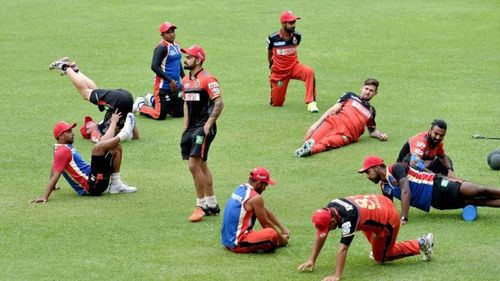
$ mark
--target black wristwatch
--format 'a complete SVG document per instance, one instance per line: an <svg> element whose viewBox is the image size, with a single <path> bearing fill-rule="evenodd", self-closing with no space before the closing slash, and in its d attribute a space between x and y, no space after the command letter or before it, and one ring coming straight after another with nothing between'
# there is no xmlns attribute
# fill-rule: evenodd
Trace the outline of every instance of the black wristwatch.
<svg viewBox="0 0 500 281"><path fill-rule="evenodd" d="M403 216L402 215L400 219L403 221L408 222L408 217Z"/></svg>

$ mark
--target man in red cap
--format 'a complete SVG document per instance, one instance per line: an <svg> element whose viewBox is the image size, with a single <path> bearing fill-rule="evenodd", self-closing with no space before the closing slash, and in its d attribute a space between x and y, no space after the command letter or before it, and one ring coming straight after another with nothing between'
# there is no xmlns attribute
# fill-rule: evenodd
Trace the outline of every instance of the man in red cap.
<svg viewBox="0 0 500 281"><path fill-rule="evenodd" d="M138 97L134 104L134 112L139 111L141 115L145 115L157 120L164 120L168 114L174 117L183 117L183 101L180 96L181 80L184 75L181 59L182 58L180 45L175 41L176 31L176 27L173 23L167 22L163 22L159 28L162 39L154 50L151 66L152 71L156 74L154 85L153 95L148 94L144 97Z"/></svg>
<svg viewBox="0 0 500 281"><path fill-rule="evenodd" d="M370 137L376 138L381 141L387 141L388 135L378 130L375 121L375 108L370 104L370 100L377 95L379 83L376 79L370 78L365 80L361 89L361 93L359 96L352 92L348 92L342 95L333 106L324 113L308 130L304 138L304 143L294 151L297 157L303 157L315 154L332 149L341 147L349 144L358 141L367 127Z"/></svg>
<svg viewBox="0 0 500 281"><path fill-rule="evenodd" d="M105 121L101 121L100 123L95 122L91 116L85 116L81 127L80 128L80 132L83 138L88 139L90 139L93 143L97 143L101 140L102 134L99 129L99 124L104 122ZM139 134L137 129L135 125L134 127L132 139L133 140L139 139Z"/></svg>
<svg viewBox="0 0 500 281"><path fill-rule="evenodd" d="M121 181L120 170L122 155L121 141L128 140L132 138L134 123L133 115L127 119L121 131L114 137L114 132L121 114L117 112L112 114L108 131L92 149L92 157L90 165L84 161L79 153L73 146L74 136L72 130L76 125L76 123L71 124L61 121L56 124L53 131L54 136L57 140L54 151L54 159L52 167L51 176L46 188L44 194L40 197L31 201L33 203L46 203L52 191L56 189L56 185L61 175L63 176L78 195L90 195L94 196L101 195L109 186L109 193L113 194L124 193L129 193L137 191L136 187L129 186Z"/></svg>
<svg viewBox="0 0 500 281"><path fill-rule="evenodd" d="M273 106L282 106L285 100L288 84L291 79L297 79L305 82L306 90L304 101L307 105L307 110L314 113L319 112L316 102L316 91L314 70L308 66L299 63L297 55L297 50L301 40L301 34L295 31L296 20L301 18L296 16L290 11L286 11L281 14L280 21L282 27L279 31L269 35L267 39L269 67L271 71L270 79L271 89L271 95L270 104Z"/></svg>
<svg viewBox="0 0 500 281"><path fill-rule="evenodd" d="M315 242L310 256L307 261L297 267L301 271L314 269L316 260L327 238L329 231L340 228L340 246L337 253L335 270L334 275L325 277L323 281L333 281L340 280L344 269L348 250L356 231L362 231L371 245L372 249L369 256L376 262L380 264L394 260L423 253L423 261L430 261L433 251L433 234L429 233L416 239L402 242L396 242L400 226L400 222L398 213L392 202L382 195L357 195L344 198L334 199L325 208L315 211L312 220L317 232Z"/></svg>
<svg viewBox="0 0 500 281"><path fill-rule="evenodd" d="M240 185L232 194L225 206L221 233L222 237L221 242L228 250L238 253L247 253L261 251L269 252L275 250L277 247L284 246L288 243L290 232L265 205L262 195L268 185L274 185L275 181L270 178L269 171L263 167L256 167L250 173L248 182ZM262 228L261 230L254 230L254 225L257 218Z"/></svg>
<svg viewBox="0 0 500 281"><path fill-rule="evenodd" d="M474 184L469 182L450 179L442 175L424 172L419 171L410 167L406 164L398 162L392 165L386 166L382 158L378 156L369 156L364 159L362 168L357 171L360 173L366 173L368 179L376 184L380 183L380 187L383 194L392 200L393 196L401 201L401 223L404 224L408 222L409 211L410 205L426 212L429 212L431 206L440 210L464 208L466 205L500 207L500 189L493 187L487 187Z"/></svg>
<svg viewBox="0 0 500 281"><path fill-rule="evenodd" d="M99 123L98 128L101 134L105 134L110 126L110 120L113 113L114 113L117 109L121 116L116 126L117 131L112 133L115 134L123 127L128 114L131 114L134 101L131 93L124 89L103 89L97 88L97 84L83 73L76 64L67 57L65 57L53 62L49 66L49 70L58 69L62 75L66 75L69 79L82 98L98 106L99 111L106 111L103 121Z"/></svg>
<svg viewBox="0 0 500 281"><path fill-rule="evenodd" d="M204 70L203 65L206 58L206 53L200 46L194 45L187 49L180 49L186 55L184 59L184 69L189 70L189 75L184 76L182 83L182 97L184 101L184 131L181 138L181 152L183 160L188 160L189 169L192 175L197 195L196 206L188 220L192 222L200 222L205 215L218 215L220 211L213 189L213 181L211 172L208 167L207 163L209 147L215 137L217 130L216 122L224 106L219 85L217 79Z"/></svg>

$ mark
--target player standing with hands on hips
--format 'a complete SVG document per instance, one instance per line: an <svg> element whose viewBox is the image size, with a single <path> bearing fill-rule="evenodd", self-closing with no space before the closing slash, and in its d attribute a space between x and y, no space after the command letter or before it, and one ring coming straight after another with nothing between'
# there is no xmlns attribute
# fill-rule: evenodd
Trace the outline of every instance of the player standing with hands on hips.
<svg viewBox="0 0 500 281"><path fill-rule="evenodd" d="M180 142L182 158L188 161L189 169L192 175L197 195L196 206L188 220L192 222L200 222L205 215L218 215L220 211L213 189L213 180L211 172L208 167L207 163L209 147L215 136L217 131L216 122L224 106L219 85L217 79L203 69L203 63L206 57L205 51L199 46L194 45L189 48L180 50L187 55L184 60L184 69L189 70L189 74L184 77L182 81L182 96L184 100L184 131Z"/></svg>
<svg viewBox="0 0 500 281"><path fill-rule="evenodd" d="M301 18L296 16L290 11L284 11L280 17L280 21L282 28L278 31L268 36L267 41L269 67L271 71L270 79L271 89L271 99L270 104L273 106L282 106L285 100L288 84L291 79L297 79L305 82L306 88L306 93L304 101L307 105L307 110L313 113L319 112L316 102L316 90L314 70L308 66L299 63L297 55L297 50L301 40L301 34L295 32L295 28L296 20Z"/></svg>

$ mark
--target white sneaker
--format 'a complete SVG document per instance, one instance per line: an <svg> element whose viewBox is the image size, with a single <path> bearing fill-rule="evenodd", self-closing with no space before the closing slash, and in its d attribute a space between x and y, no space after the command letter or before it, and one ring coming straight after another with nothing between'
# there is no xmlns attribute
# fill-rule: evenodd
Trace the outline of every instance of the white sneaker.
<svg viewBox="0 0 500 281"><path fill-rule="evenodd" d="M120 132L121 133L125 134L125 140L131 140L133 136L133 129L135 125L135 118L134 114L130 112L131 113L128 113L126 118L125 123L123 127Z"/></svg>
<svg viewBox="0 0 500 281"><path fill-rule="evenodd" d="M146 93L146 95L144 97L146 105L150 106L151 108L153 105L154 97L152 93Z"/></svg>
<svg viewBox="0 0 500 281"><path fill-rule="evenodd" d="M307 110L312 113L318 113L319 111L319 110L315 101L308 103L307 106Z"/></svg>
<svg viewBox="0 0 500 281"><path fill-rule="evenodd" d="M109 188L109 193L112 194L128 193L132 193L137 191L137 187L130 186L125 183L122 182L121 185L114 185L112 184Z"/></svg>
<svg viewBox="0 0 500 281"><path fill-rule="evenodd" d="M295 154L298 157L302 157L310 155L311 153L312 148L315 142L313 139L307 139L300 148L296 149Z"/></svg>
<svg viewBox="0 0 500 281"><path fill-rule="evenodd" d="M146 101L144 97L138 97L133 104L133 106L132 113L136 114L140 109L142 106L146 104Z"/></svg>
<svg viewBox="0 0 500 281"><path fill-rule="evenodd" d="M420 246L420 249L424 256L423 255L423 259L424 261L428 261L432 258L433 250L433 244L434 246L433 239L433 234L431 233L429 233L424 236L421 237L424 243Z"/></svg>

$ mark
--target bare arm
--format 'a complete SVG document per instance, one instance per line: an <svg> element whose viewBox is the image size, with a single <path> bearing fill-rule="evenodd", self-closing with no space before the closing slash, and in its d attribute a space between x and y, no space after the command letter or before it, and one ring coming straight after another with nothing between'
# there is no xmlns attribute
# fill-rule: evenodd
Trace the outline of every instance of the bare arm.
<svg viewBox="0 0 500 281"><path fill-rule="evenodd" d="M298 270L301 271L307 270L311 271L314 270L316 260L327 238L327 234L323 237L316 237L316 238L311 254L306 262L298 266Z"/></svg>
<svg viewBox="0 0 500 281"><path fill-rule="evenodd" d="M224 104L221 97L219 96L213 100L214 104L214 107L210 116L204 126L204 131L206 135L207 135L210 129L218 118L220 114L224 107Z"/></svg>
<svg viewBox="0 0 500 281"><path fill-rule="evenodd" d="M313 131L321 124L323 120L327 118L329 115L336 114L340 111L342 107L342 103L338 103L328 109L317 121L310 126L306 134L307 135L308 135Z"/></svg>
<svg viewBox="0 0 500 281"><path fill-rule="evenodd" d="M271 68L273 63L272 57L273 57L272 49L268 49L268 56L269 68Z"/></svg>
<svg viewBox="0 0 500 281"><path fill-rule="evenodd" d="M452 168L452 166L451 161L447 155L445 155L441 157L438 157L439 160L444 167L447 167L448 170L447 177L451 179L456 179L456 176Z"/></svg>
<svg viewBox="0 0 500 281"><path fill-rule="evenodd" d="M110 119L110 124L105 134L101 137L100 141L104 141L108 139L110 139L114 137L116 132L116 127L117 123L121 116L121 113L119 113L117 108L114 113L112 115Z"/></svg>
<svg viewBox="0 0 500 281"><path fill-rule="evenodd" d="M410 203L411 196L408 179L407 177L403 177L398 181L400 189L401 189L401 216L408 218ZM402 220L400 224L404 224L407 222Z"/></svg>
<svg viewBox="0 0 500 281"><path fill-rule="evenodd" d="M277 230L275 225L272 220L278 220L272 213L272 218L269 217L268 214L269 213L264 204L264 199L260 196L254 196L245 203L245 209L250 210L254 210L253 211L262 227L263 228L271 228L275 230L278 234L278 246L285 246L288 242L288 236L283 235Z"/></svg>
<svg viewBox="0 0 500 281"><path fill-rule="evenodd" d="M188 109L186 101L184 101L183 109L184 115L184 130L186 130L187 129L189 124L189 120Z"/></svg>
<svg viewBox="0 0 500 281"><path fill-rule="evenodd" d="M340 243L336 259L336 266L335 273L332 280L338 280L341 278L345 265L347 254L349 247L349 246L342 243Z"/></svg>
<svg viewBox="0 0 500 281"><path fill-rule="evenodd" d="M290 236L290 232L283 223L280 222L279 219L275 216L273 212L272 212L267 208L265 208L269 219L274 226L280 229L281 235L284 235L289 237Z"/></svg>
<svg viewBox="0 0 500 281"><path fill-rule="evenodd" d="M48 201L48 198L53 190L54 190L57 183L61 175L61 173L59 172L53 172L45 190L44 194L40 197L31 201L31 203L44 203Z"/></svg>

